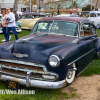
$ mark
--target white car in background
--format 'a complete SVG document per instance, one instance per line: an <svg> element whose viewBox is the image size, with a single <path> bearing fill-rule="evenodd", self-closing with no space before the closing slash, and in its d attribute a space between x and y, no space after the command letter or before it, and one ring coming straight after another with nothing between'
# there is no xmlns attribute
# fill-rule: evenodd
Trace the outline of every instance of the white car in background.
<svg viewBox="0 0 100 100"><path fill-rule="evenodd" d="M62 14L60 15L55 16L57 17L78 17L78 15L76 14Z"/></svg>
<svg viewBox="0 0 100 100"><path fill-rule="evenodd" d="M91 11L90 10L88 19L92 21L96 27L96 28L100 28L100 11Z"/></svg>

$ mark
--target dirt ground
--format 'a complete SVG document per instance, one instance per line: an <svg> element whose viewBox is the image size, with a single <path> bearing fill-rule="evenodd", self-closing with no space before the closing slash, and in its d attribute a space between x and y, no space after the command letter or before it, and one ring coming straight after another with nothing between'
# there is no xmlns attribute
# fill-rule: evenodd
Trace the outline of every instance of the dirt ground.
<svg viewBox="0 0 100 100"><path fill-rule="evenodd" d="M94 75L92 76L87 77L85 76L80 76L76 78L75 79L74 81L70 86L66 87L63 88L62 91L70 94L71 96L73 92L74 94L75 92L76 96L74 96L70 99L66 99L69 100L100 100L100 75Z"/></svg>

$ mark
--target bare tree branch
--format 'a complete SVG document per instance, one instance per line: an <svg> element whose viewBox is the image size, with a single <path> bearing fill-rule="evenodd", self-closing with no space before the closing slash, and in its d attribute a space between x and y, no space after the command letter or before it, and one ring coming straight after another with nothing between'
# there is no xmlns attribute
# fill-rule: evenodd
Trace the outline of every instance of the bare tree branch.
<svg viewBox="0 0 100 100"><path fill-rule="evenodd" d="M1 5L3 4L4 0L0 0L0 14L1 12Z"/></svg>
<svg viewBox="0 0 100 100"><path fill-rule="evenodd" d="M17 11L18 10L18 6L19 0L15 0L14 3L13 11Z"/></svg>

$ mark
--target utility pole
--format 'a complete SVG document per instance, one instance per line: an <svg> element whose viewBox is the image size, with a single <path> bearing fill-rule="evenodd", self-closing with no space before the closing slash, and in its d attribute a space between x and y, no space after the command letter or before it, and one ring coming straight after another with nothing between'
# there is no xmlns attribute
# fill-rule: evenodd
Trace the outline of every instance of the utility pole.
<svg viewBox="0 0 100 100"><path fill-rule="evenodd" d="M97 9L98 5L98 0L97 0L95 10L98 11L98 7Z"/></svg>
<svg viewBox="0 0 100 100"><path fill-rule="evenodd" d="M91 1L91 12L92 10L92 0Z"/></svg>
<svg viewBox="0 0 100 100"><path fill-rule="evenodd" d="M14 3L13 11L17 11L18 10L18 6L19 0L15 0Z"/></svg>
<svg viewBox="0 0 100 100"><path fill-rule="evenodd" d="M72 1L72 11L73 9L73 0Z"/></svg>
<svg viewBox="0 0 100 100"><path fill-rule="evenodd" d="M31 11L31 0L30 1L30 13Z"/></svg>

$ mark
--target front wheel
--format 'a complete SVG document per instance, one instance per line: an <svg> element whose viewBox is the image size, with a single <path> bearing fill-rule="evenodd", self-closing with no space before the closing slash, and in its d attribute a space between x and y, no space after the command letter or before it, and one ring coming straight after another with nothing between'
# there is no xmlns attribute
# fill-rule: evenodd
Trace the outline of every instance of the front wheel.
<svg viewBox="0 0 100 100"><path fill-rule="evenodd" d="M74 62L72 65L68 70L66 78L67 86L69 86L73 81L75 77L76 71L77 70L76 65Z"/></svg>

